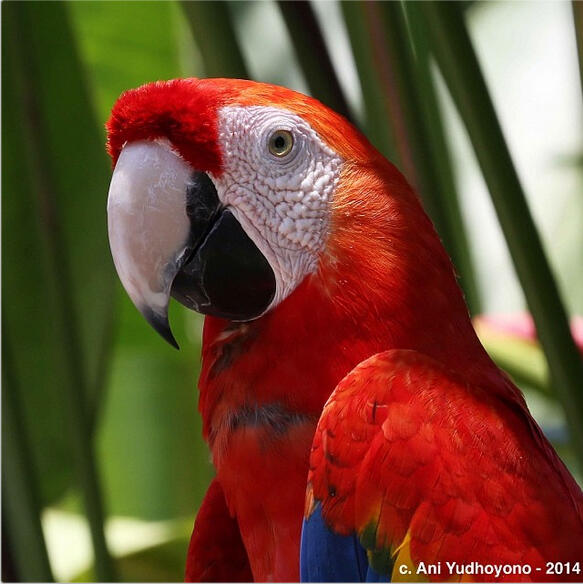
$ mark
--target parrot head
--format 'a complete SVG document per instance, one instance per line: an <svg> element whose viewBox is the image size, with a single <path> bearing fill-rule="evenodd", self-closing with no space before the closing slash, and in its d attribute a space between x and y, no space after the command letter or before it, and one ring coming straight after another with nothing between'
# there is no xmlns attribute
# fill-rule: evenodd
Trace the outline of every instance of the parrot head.
<svg viewBox="0 0 583 584"><path fill-rule="evenodd" d="M168 308L170 296L197 312L237 322L249 322L273 311L307 280L320 279L319 293L335 296L341 309L359 307L361 315L393 302L385 312L390 320L411 323L425 302L423 295L434 271L452 272L451 265L417 199L402 175L345 119L316 100L282 87L235 79L182 79L153 83L126 92L116 101L108 124L108 150L115 165L108 198L108 224L110 244L117 272L132 301L154 328L170 343L177 346L169 325ZM446 306L457 293L440 284L432 304L441 295ZM411 284L418 265L424 265L419 286ZM415 307L407 312L404 299L416 294Z"/></svg>
<svg viewBox="0 0 583 584"><path fill-rule="evenodd" d="M308 274L315 272L330 232L332 206L346 159L364 158L363 139L344 119L315 100L281 87L230 79L183 79L149 84L123 94L114 106L108 125L108 150L115 165L108 198L108 225L111 248L118 275L135 306L162 336L176 346L168 321L168 304L171 296L189 308L202 313L236 321L249 321L267 313L291 294Z"/></svg>

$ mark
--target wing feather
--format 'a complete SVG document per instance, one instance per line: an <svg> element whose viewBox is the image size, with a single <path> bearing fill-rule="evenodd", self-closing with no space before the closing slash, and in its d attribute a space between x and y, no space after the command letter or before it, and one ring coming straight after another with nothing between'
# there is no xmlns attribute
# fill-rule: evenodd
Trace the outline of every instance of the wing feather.
<svg viewBox="0 0 583 584"><path fill-rule="evenodd" d="M513 390L505 400L499 391L473 386L432 359L415 351L393 350L373 356L359 365L338 385L323 410L314 439L308 480L307 515L317 506L330 530L341 535L357 534L366 549L373 568L379 572L394 564L393 578L404 579L397 564L414 565L451 561L467 564L472 561L484 564L528 564L535 574L525 579L545 580L545 561L572 562L583 560L583 496ZM449 579L449 574L429 576L433 580Z"/></svg>

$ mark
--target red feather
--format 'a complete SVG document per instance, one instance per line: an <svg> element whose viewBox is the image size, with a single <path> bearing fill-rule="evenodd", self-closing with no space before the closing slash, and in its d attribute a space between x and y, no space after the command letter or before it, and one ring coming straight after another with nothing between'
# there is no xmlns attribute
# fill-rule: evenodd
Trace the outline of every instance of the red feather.
<svg viewBox="0 0 583 584"><path fill-rule="evenodd" d="M197 515L188 551L185 574L185 582L244 582L253 580L246 551L243 544L237 522L229 513L221 486L217 481L213 479Z"/></svg>
<svg viewBox="0 0 583 584"><path fill-rule="evenodd" d="M533 574L508 576L505 581L557 580L557 575L546 574L546 562L579 562L583 557L583 494L512 390L507 399L485 385L474 385L431 358L413 351L392 350L374 356L359 365L338 386L325 406L315 437L310 462L308 512L320 500L324 518L335 531L346 534L356 531L370 550L375 550L375 560L389 566L391 558L401 562L400 549L414 565L443 563L444 570L432 580L451 579L451 574L445 570L445 562L528 565ZM559 578L579 580L579 574L563 575ZM399 578L398 565L393 577Z"/></svg>

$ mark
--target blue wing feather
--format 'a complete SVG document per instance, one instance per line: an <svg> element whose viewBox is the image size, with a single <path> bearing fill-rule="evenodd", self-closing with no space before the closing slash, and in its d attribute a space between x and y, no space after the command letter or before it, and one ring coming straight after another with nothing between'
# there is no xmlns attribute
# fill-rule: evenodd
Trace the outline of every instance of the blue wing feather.
<svg viewBox="0 0 583 584"><path fill-rule="evenodd" d="M300 578L302 582L390 582L390 577L380 575L372 569L369 565L365 549L361 545L356 534L346 536L342 536L335 533L327 526L322 516L320 504L317 504L310 516L303 523L301 542L300 563Z"/></svg>

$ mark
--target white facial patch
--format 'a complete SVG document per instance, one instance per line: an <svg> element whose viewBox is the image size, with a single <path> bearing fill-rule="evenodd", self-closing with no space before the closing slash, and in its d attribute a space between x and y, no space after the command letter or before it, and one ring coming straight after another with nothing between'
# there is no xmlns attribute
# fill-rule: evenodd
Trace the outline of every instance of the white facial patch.
<svg viewBox="0 0 583 584"><path fill-rule="evenodd" d="M339 178L342 160L333 150L324 143L306 121L293 113L273 107L237 107L223 107L219 113L219 141L223 155L224 170L220 178L212 176L221 202L230 208L247 234L270 263L276 278L276 293L270 309L289 295L307 275L316 269L319 255L324 247L328 228L331 198ZM282 130L291 133L294 144L287 154L277 156L269 146L274 133Z"/></svg>

